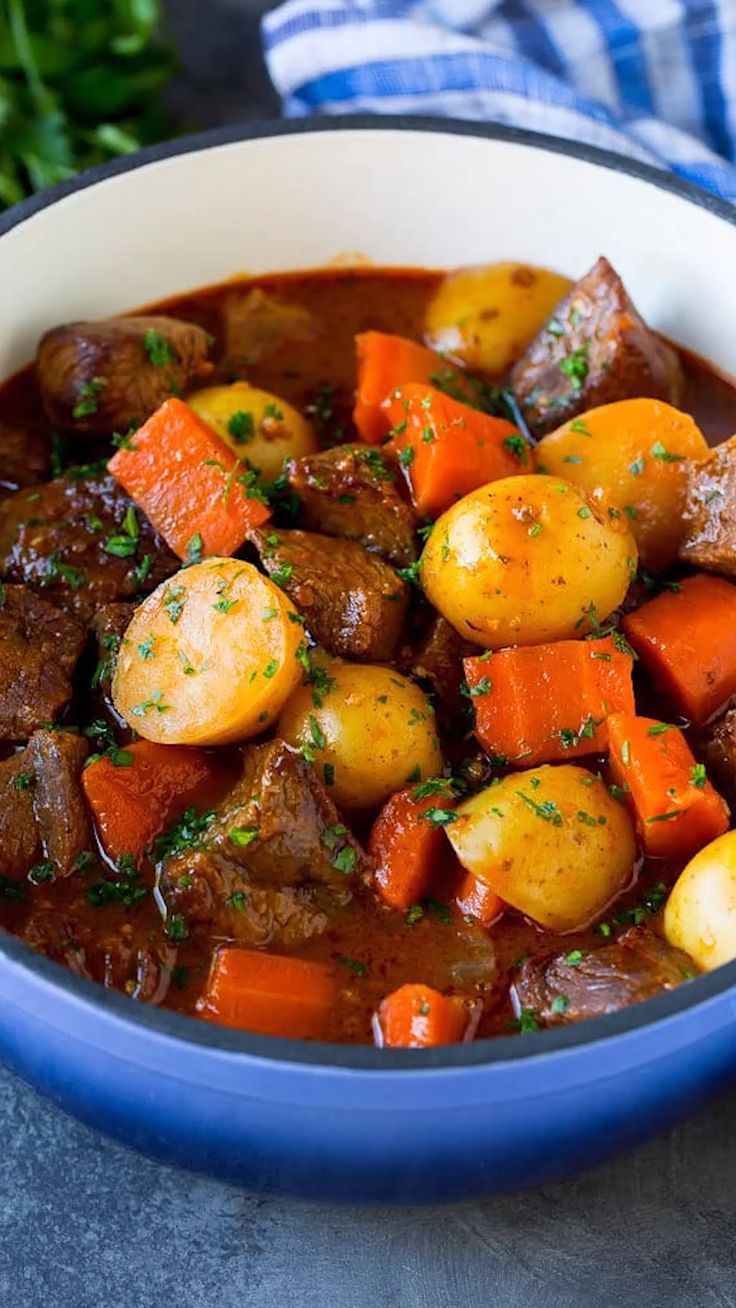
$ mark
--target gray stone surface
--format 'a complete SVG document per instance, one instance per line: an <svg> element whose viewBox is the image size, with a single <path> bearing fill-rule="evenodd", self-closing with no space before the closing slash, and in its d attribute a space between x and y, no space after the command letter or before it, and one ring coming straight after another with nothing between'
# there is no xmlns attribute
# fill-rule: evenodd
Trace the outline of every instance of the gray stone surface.
<svg viewBox="0 0 736 1308"><path fill-rule="evenodd" d="M353 1308L679 1308L736 1308L734 1213L736 1206L736 1092L669 1135L614 1163L565 1184L458 1208L417 1210L336 1209L261 1199L136 1157L70 1120L13 1078L0 1071L0 1308ZM258 0L168 0L172 23L184 49L184 72L171 87L170 103L177 122L205 125L274 113L275 102L259 57L257 14L266 6Z"/></svg>

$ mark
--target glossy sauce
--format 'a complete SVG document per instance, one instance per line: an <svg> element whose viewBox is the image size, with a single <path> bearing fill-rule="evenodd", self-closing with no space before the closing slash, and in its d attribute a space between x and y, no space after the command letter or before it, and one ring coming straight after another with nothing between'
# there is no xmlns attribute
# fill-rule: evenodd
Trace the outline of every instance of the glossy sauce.
<svg viewBox="0 0 736 1308"><path fill-rule="evenodd" d="M444 990L478 995L485 1005L478 1035L505 1033L514 1020L507 990L518 959L545 950L601 944L601 929L592 928L563 937L547 933L509 911L487 932L463 917L452 904L459 871L449 861L442 899L409 916L382 907L368 887L357 890L350 904L336 915L326 932L293 952L334 965L342 983L340 1004L334 1012L328 1038L352 1042L371 1041L371 1014L388 992L407 981L420 981ZM301 307L304 327L301 338L274 350L221 363L214 380L232 380L239 375L310 413L325 444L353 438L350 416L355 382L354 335L370 328L421 339L424 309L441 276L432 272L358 270L276 276L214 288L156 305L156 310L202 324L221 345L229 305L257 288ZM141 991L133 975L121 976L107 962L111 941L164 950L171 977L164 1006L194 1013L218 939L195 933L176 949L165 939L154 893L131 909L120 905L92 907L85 894L99 870L31 888L24 905L0 899L0 924L22 933L32 915L70 922L70 936L79 938L88 953L80 969L138 995ZM688 386L683 407L692 413L712 444L736 432L736 389L692 354L683 354ZM50 436L39 407L31 370L26 370L0 388L0 421L23 428L31 445L48 445ZM651 860L639 870L636 884L610 909L607 922L639 905L647 921L655 921L661 883L669 888L680 868ZM78 671L79 696L68 712L68 722L82 726L112 709L86 690L95 658L91 654ZM74 444L75 463L96 457L95 446L81 440ZM202 794L199 808L208 808L219 796ZM153 893L153 868L144 875ZM74 968L74 949L63 957ZM586 759L583 763L595 770L597 761ZM356 833L364 837L367 818Z"/></svg>

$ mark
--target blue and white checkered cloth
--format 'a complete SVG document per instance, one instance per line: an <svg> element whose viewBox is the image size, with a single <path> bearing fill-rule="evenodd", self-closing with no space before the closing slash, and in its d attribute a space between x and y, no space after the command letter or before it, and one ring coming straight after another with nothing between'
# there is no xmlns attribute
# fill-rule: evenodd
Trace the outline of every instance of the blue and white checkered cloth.
<svg viewBox="0 0 736 1308"><path fill-rule="evenodd" d="M289 0L264 17L264 48L270 73L288 116L360 112L440 115L507 124L598 146L664 168L736 203L736 0L341 0Z"/></svg>

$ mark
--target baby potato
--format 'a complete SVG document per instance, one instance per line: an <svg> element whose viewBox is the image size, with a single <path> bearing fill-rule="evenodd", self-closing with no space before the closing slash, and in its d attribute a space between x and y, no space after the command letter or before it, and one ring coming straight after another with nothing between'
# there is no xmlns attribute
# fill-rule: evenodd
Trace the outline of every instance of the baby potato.
<svg viewBox="0 0 736 1308"><path fill-rule="evenodd" d="M613 512L622 510L627 517L644 566L652 572L664 571L674 560L687 531L684 519L688 459L702 459L708 455L707 443L692 417L659 400L635 397L592 409L548 434L538 445L538 463L550 473L563 476L588 493L603 490L602 504Z"/></svg>
<svg viewBox="0 0 736 1308"><path fill-rule="evenodd" d="M187 398L187 402L239 456L260 472L265 481L279 476L285 458L296 458L317 451L318 443L313 427L295 408L277 396L251 386L248 382L240 381L230 385L207 388L196 392Z"/></svg>
<svg viewBox="0 0 736 1308"><path fill-rule="evenodd" d="M498 375L506 373L573 284L569 279L546 269L510 262L501 262L490 265L461 269L445 277L429 304L426 314L425 329L427 341L436 349L461 359L470 368Z"/></svg>
<svg viewBox="0 0 736 1308"><path fill-rule="evenodd" d="M507 903L542 926L560 933L580 928L600 915L631 878L636 854L634 830L626 811L610 794L605 784L585 769L574 765L546 766L509 776L467 800L456 811L456 820L445 829L461 864Z"/></svg>
<svg viewBox="0 0 736 1308"><path fill-rule="evenodd" d="M582 635L602 621L619 605L636 570L637 551L625 518L610 516L566 481L551 476L526 475L496 480L462 498L437 520L422 554L420 578L429 600L464 638L484 648L499 648L512 644L534 644Z"/></svg>
<svg viewBox="0 0 736 1308"><path fill-rule="evenodd" d="M665 907L664 930L668 942L688 954L701 969L711 970L736 958L736 830L725 833L700 850L689 862L672 888Z"/></svg>
<svg viewBox="0 0 736 1308"><path fill-rule="evenodd" d="M261 733L275 718L303 674L296 654L303 640L302 622L282 590L250 564L237 559L214 557L180 571L162 584L136 609L121 645L112 686L113 701L122 718L145 739L168 744L213 745L243 740Z"/></svg>
<svg viewBox="0 0 736 1308"><path fill-rule="evenodd" d="M321 668L323 687L301 686L289 699L278 722L278 734L289 744L312 749L318 774L326 780L337 806L351 809L370 808L382 802L412 779L425 779L441 771L442 763L433 709L420 689L410 680L383 664L360 665L335 660L327 662Z"/></svg>

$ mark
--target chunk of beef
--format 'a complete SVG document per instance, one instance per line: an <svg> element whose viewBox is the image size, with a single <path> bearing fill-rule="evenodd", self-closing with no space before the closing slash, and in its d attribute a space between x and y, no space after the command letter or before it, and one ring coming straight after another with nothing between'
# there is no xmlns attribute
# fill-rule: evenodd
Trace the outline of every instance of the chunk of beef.
<svg viewBox="0 0 736 1308"><path fill-rule="evenodd" d="M736 807L736 708L727 708L698 732L695 742L696 753L703 759L710 778L732 808Z"/></svg>
<svg viewBox="0 0 736 1308"><path fill-rule="evenodd" d="M20 934L25 943L42 955L68 967L76 974L127 994L133 998L156 1005L162 1002L169 988L177 954L176 947L164 940L154 944L137 941L132 933L120 932L100 937L98 933L72 913L60 914L58 908L42 905L33 910Z"/></svg>
<svg viewBox="0 0 736 1308"><path fill-rule="evenodd" d="M247 869L258 879L278 886L319 883L342 887L353 873L367 872L366 856L345 826L328 792L317 777L315 770L298 752L277 738L264 744L249 746L243 749L243 774L225 800L214 823L206 831L206 844L209 849Z"/></svg>
<svg viewBox="0 0 736 1308"><path fill-rule="evenodd" d="M37 430L24 430L19 427L0 422L0 490L13 491L25 486L31 486L43 481L48 476L49 462L49 440Z"/></svg>
<svg viewBox="0 0 736 1308"><path fill-rule="evenodd" d="M322 330L320 322L310 310L305 307L258 288L245 291L233 290L227 294L222 305L222 343L226 360L230 366L248 366L281 349L287 344L306 345L318 339Z"/></svg>
<svg viewBox="0 0 736 1308"><path fill-rule="evenodd" d="M85 804L78 779L87 753L87 743L79 737L61 732L39 731L34 734L25 748L0 764L0 876L17 880L23 879L36 863L50 862L56 876L67 876L73 871L79 855L91 847L91 837Z"/></svg>
<svg viewBox="0 0 736 1308"><path fill-rule="evenodd" d="M82 480L63 478L47 483L34 491L22 490L0 504L0 571L8 580L24 583L63 608L88 620L101 605L152 589L181 565L112 476L99 476Z"/></svg>
<svg viewBox="0 0 736 1308"><path fill-rule="evenodd" d="M178 395L211 372L212 366L207 359L209 343L207 333L196 325L161 316L141 316L65 324L48 331L39 342L36 361L36 373L45 412L52 425L65 431L105 435L114 432L126 432L131 426L141 424L172 394Z"/></svg>
<svg viewBox="0 0 736 1308"><path fill-rule="evenodd" d="M289 465L289 481L301 500L301 521L306 528L331 536L358 541L367 549L381 556L396 566L406 566L416 559L415 518L412 508L400 492L396 470L379 450L361 445L343 445L293 461Z"/></svg>
<svg viewBox="0 0 736 1308"><path fill-rule="evenodd" d="M467 703L461 692L464 681L463 659L477 653L477 648L464 641L451 625L439 614L434 614L419 646L413 655L409 667L410 672L414 676L431 681L434 691L445 711L458 720L466 717L465 710Z"/></svg>
<svg viewBox="0 0 736 1308"><path fill-rule="evenodd" d="M14 881L23 879L41 854L33 801L34 763L28 747L5 761L0 762L0 878L7 878Z"/></svg>
<svg viewBox="0 0 736 1308"><path fill-rule="evenodd" d="M539 1023L548 1026L567 1024L617 1011L676 987L693 974L696 968L689 956L674 948L645 928L630 928L615 942L589 952L577 950L531 958L523 964L512 988L512 997L518 1009L531 1012Z"/></svg>
<svg viewBox="0 0 736 1308"><path fill-rule="evenodd" d="M242 775L220 805L215 820L204 831L200 848L169 858L159 872L159 890L170 914L182 915L190 925L214 927L224 936L252 943L277 943L287 948L326 929L331 913L348 899L356 876L368 874L368 859L340 818L335 806L310 765L298 753L278 739L244 748Z"/></svg>
<svg viewBox="0 0 736 1308"><path fill-rule="evenodd" d="M98 659L93 679L94 688L99 688L106 694L110 693L111 683L121 642L136 607L132 602L119 601L103 605L93 617L90 625L97 641Z"/></svg>
<svg viewBox="0 0 736 1308"><path fill-rule="evenodd" d="M679 552L680 559L696 567L717 572L730 577L736 577L736 435L714 449L706 460L688 465L687 495L684 515L687 526L687 534Z"/></svg>
<svg viewBox="0 0 736 1308"><path fill-rule="evenodd" d="M81 737L67 733L42 730L31 736L28 748L34 770L33 801L39 837L47 859L54 864L58 876L67 876L73 871L80 854L90 849L92 843L86 805L80 786L80 774L88 753L88 743Z"/></svg>
<svg viewBox="0 0 736 1308"><path fill-rule="evenodd" d="M336 539L299 530L274 532L252 531L250 538L258 550L266 570L284 590L303 616L314 639L334 655L358 661L379 662L390 660L401 636L409 600L408 587L390 566L356 542Z"/></svg>
<svg viewBox="0 0 736 1308"><path fill-rule="evenodd" d="M72 693L71 679L85 642L85 631L79 622L23 586L7 585L0 591L0 738L11 741L24 741L44 722L55 722Z"/></svg>
<svg viewBox="0 0 736 1308"><path fill-rule="evenodd" d="M160 874L160 891L171 921L172 917L184 919L186 929L205 928L221 937L245 944L261 945L270 944L287 951L326 929L331 916L345 901L349 893L344 889L341 895L324 886L278 886L257 884L243 867L207 850L186 851L167 861Z"/></svg>
<svg viewBox="0 0 736 1308"><path fill-rule="evenodd" d="M682 388L682 372L676 352L646 325L627 294L621 279L605 258L601 258L561 301L545 326L539 331L511 371L512 388L526 420L536 435L546 433L587 409L624 398L651 397L677 404Z"/></svg>

